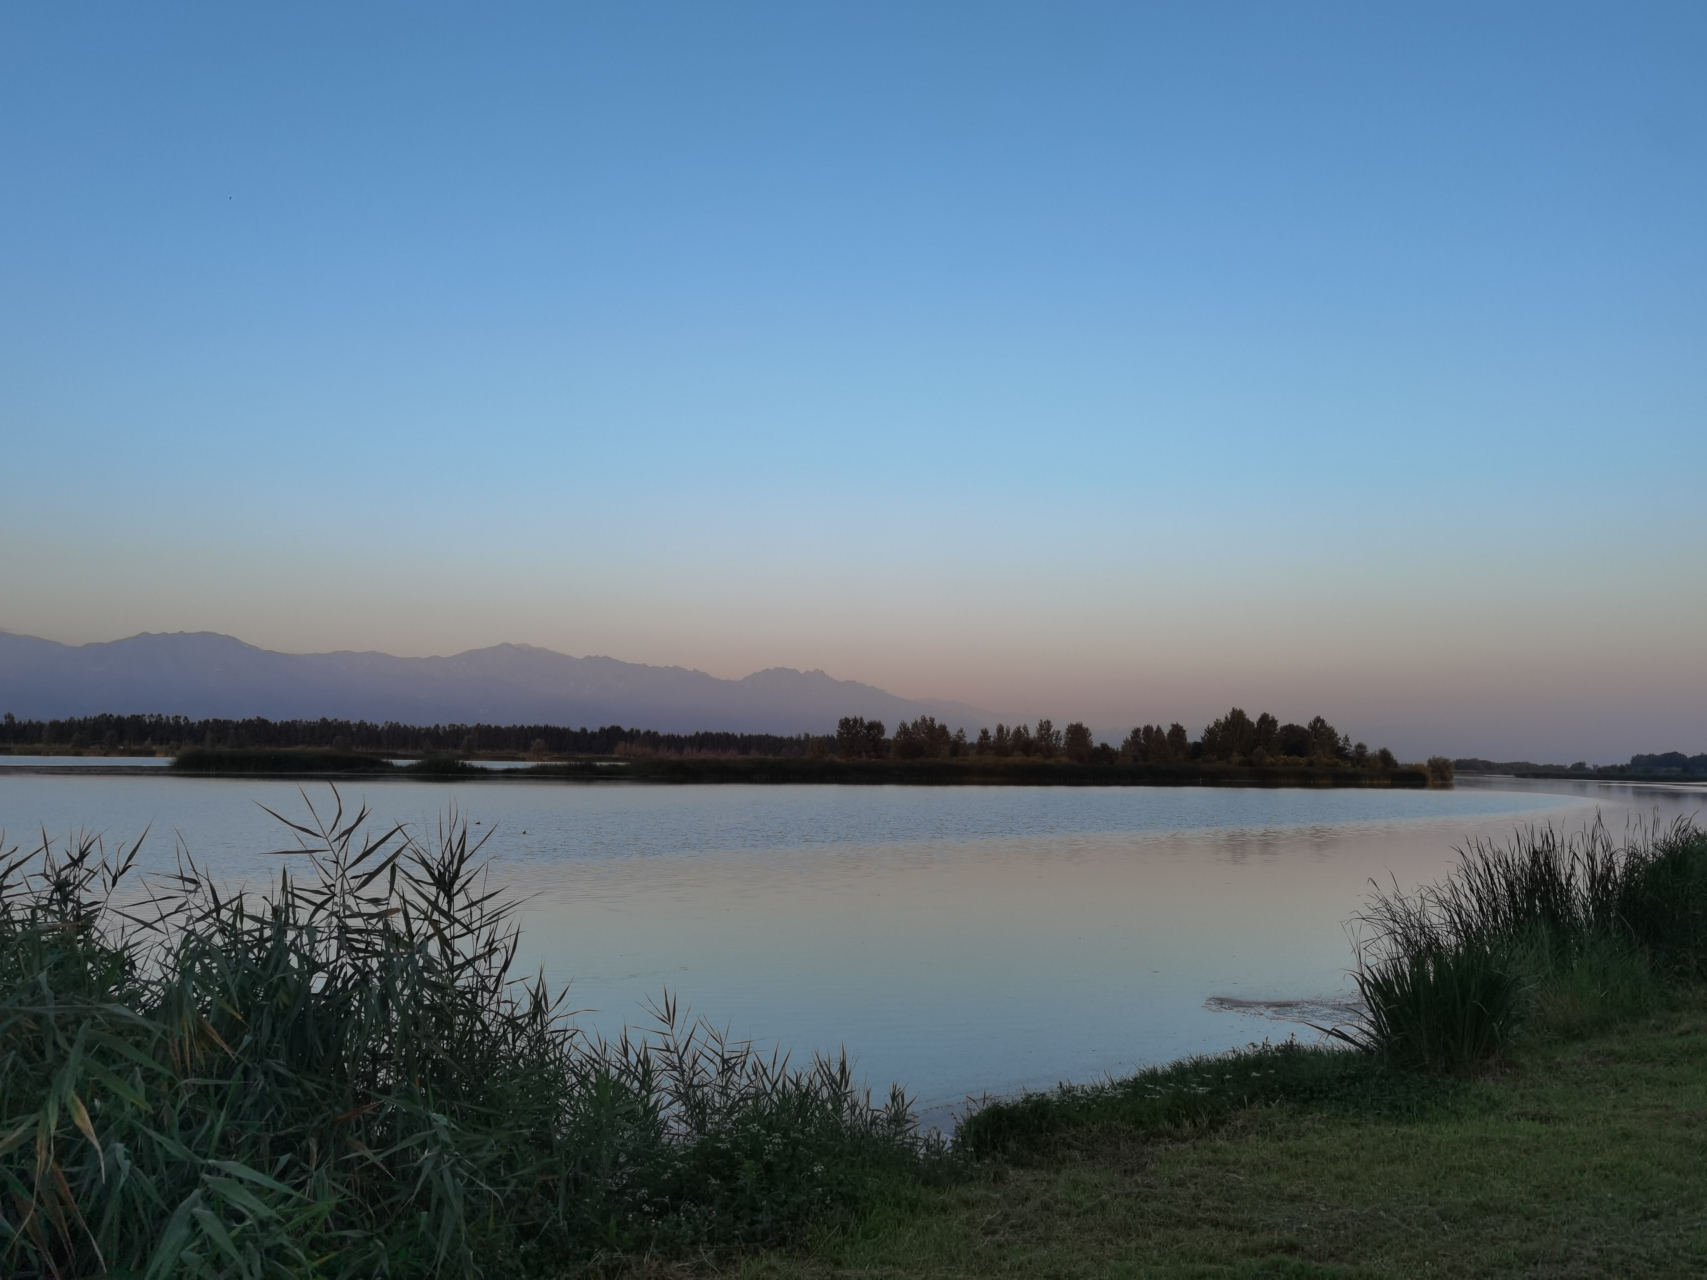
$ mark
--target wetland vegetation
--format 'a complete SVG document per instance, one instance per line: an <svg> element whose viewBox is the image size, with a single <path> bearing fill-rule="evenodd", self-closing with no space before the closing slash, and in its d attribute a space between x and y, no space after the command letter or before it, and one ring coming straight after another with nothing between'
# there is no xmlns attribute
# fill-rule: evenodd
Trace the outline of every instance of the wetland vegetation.
<svg viewBox="0 0 1707 1280"><path fill-rule="evenodd" d="M72 721L20 721L8 716L0 727L0 745L11 751L107 755L170 754L181 771L199 773L349 775L403 771L437 777L478 774L458 764L474 756L535 764L537 776L693 782L876 782L892 784L1394 786L1450 786L1453 762L1441 756L1419 764L1402 764L1385 747L1371 751L1317 716L1303 726L1233 708L1192 739L1181 724L1135 726L1117 746L1098 741L1082 721L1059 728L1050 720L980 729L975 737L926 715L899 723L891 734L881 721L844 716L834 735L668 734L610 726L594 730L538 725L415 726L342 721L196 721L164 716L101 716ZM595 767L612 761L628 767L617 773Z"/></svg>
<svg viewBox="0 0 1707 1280"><path fill-rule="evenodd" d="M874 1102L839 1058L794 1066L683 1017L663 995L653 1029L605 1042L578 1031L561 992L516 973L513 903L486 885L478 845L455 817L425 835L333 811L290 826L297 866L262 897L225 896L191 863L141 896L126 878L135 849L106 852L93 838L6 856L0 887L0 1229L7 1275L552 1276L589 1272L1242 1275L1414 1275L1419 1258L1446 1274L1689 1272L1707 1257L1697 1153L1707 1086L1707 838L1687 823L1616 840L1598 826L1570 838L1545 829L1466 849L1452 878L1416 893L1377 893L1359 922L1364 1013L1320 1047L1283 1043L975 1106L948 1140L920 1134L901 1091Z"/></svg>
<svg viewBox="0 0 1707 1280"><path fill-rule="evenodd" d="M794 1065L684 1018L665 994L652 1029L610 1041L584 1036L568 1016L563 993L515 972L514 903L487 888L476 842L454 816L430 840L338 810L293 823L303 875L284 872L265 897L225 896L190 863L142 896L125 892L136 848L108 854L94 838L7 855L0 872L0 1251L7 1276L537 1276L601 1258L780 1243L856 1212L893 1179L926 1179L946 1158L940 1144L919 1135L900 1092L877 1102L853 1083L846 1058Z"/></svg>

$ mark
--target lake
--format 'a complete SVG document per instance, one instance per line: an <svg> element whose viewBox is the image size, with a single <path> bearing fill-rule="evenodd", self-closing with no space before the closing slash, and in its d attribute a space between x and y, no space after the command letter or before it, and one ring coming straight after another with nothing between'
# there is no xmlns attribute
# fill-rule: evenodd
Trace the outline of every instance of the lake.
<svg viewBox="0 0 1707 1280"><path fill-rule="evenodd" d="M526 898L522 962L570 986L582 1024L608 1032L645 1019L645 1002L668 988L695 1011L745 1037L805 1054L847 1046L861 1075L880 1090L899 1079L937 1123L970 1094L1014 1092L1308 1031L1265 1002L1310 1001L1303 1016L1329 1019L1348 993L1352 950L1346 927L1374 881L1412 887L1448 873L1455 844L1533 823L1578 827L1599 813L1617 830L1633 818L1695 813L1702 791L1609 784L1465 780L1453 791L1138 788L598 785L497 779L463 784L386 779L343 784L345 803L367 802L378 820L431 825L454 806L489 837L495 875ZM252 883L277 874L278 861L260 855L289 841L261 804L297 818L305 806L295 783L223 778L47 775L0 768L0 821L13 845L84 826L116 843L151 829L140 865L167 869L179 843L223 880ZM308 784L316 804L330 800L327 784Z"/></svg>

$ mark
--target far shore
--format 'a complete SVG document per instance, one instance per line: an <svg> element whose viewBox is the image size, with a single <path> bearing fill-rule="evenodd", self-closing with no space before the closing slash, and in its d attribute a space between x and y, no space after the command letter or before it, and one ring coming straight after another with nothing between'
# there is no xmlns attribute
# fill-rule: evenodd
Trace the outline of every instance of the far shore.
<svg viewBox="0 0 1707 1280"><path fill-rule="evenodd" d="M523 762L506 760L498 769L447 755L396 764L392 758L344 753L303 751L196 750L167 764L134 762L135 756L79 757L77 763L11 763L0 755L0 771L85 776L231 777L341 781L397 780L692 784L818 784L932 786L1201 786L1421 789L1442 785L1423 768L1361 769L1332 766L1245 765L1221 763L1133 764L986 758L887 760L804 759L797 757L654 756L590 757Z"/></svg>

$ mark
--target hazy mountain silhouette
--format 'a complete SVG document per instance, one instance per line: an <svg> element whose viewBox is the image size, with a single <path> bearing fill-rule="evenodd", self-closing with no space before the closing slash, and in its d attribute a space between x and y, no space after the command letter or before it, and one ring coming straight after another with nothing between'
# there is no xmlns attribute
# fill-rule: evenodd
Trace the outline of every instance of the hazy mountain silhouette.
<svg viewBox="0 0 1707 1280"><path fill-rule="evenodd" d="M623 662L609 657L574 657L531 646L504 644L445 657L402 658L376 652L279 654L215 633L146 633L116 641L75 646L0 631L0 711L35 719L97 714L180 714L192 717L343 718L414 723L546 723L578 727L618 724L667 732L710 730L787 733L832 731L839 716L860 715L889 723L927 713L974 730L990 717L962 703L911 701L859 682L835 680L823 672L774 667L737 680L720 679L699 671Z"/></svg>

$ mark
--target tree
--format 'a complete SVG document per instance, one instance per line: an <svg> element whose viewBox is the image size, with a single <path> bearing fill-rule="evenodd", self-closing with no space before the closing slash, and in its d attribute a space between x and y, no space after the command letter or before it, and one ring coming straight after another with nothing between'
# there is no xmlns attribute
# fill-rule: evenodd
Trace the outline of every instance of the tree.
<svg viewBox="0 0 1707 1280"><path fill-rule="evenodd" d="M1187 753L1186 739L1184 728L1176 724L1173 728L1179 732L1177 744L1172 732L1159 725L1143 725L1135 727L1122 744L1121 753L1123 758L1133 763L1162 764L1184 759Z"/></svg>
<svg viewBox="0 0 1707 1280"><path fill-rule="evenodd" d="M1186 731L1182 725L1175 721L1170 727L1164 737L1169 761L1182 762L1190 757L1190 742Z"/></svg>
<svg viewBox="0 0 1707 1280"><path fill-rule="evenodd" d="M1271 755L1276 751L1279 726L1277 719L1270 713L1262 712L1257 719L1254 727L1253 756L1257 749Z"/></svg>
<svg viewBox="0 0 1707 1280"><path fill-rule="evenodd" d="M1281 725L1276 735L1276 750L1279 755L1295 757L1308 757L1311 753L1311 734L1307 727L1294 723Z"/></svg>
<svg viewBox="0 0 1707 1280"><path fill-rule="evenodd" d="M881 721L864 719L860 717L843 717L838 722L836 737L836 753L842 760L875 758L881 753L885 727Z"/></svg>
<svg viewBox="0 0 1707 1280"><path fill-rule="evenodd" d="M1024 724L1018 724L1012 729L1010 735L1010 746L1013 754L1029 757L1034 754L1035 745L1031 733Z"/></svg>
<svg viewBox="0 0 1707 1280"><path fill-rule="evenodd" d="M1066 728L1063 735L1063 749L1068 758L1076 762L1084 763L1090 760L1094 745L1091 732L1083 722L1072 722Z"/></svg>
<svg viewBox="0 0 1707 1280"><path fill-rule="evenodd" d="M1014 753L1012 741L1009 731L1004 724L998 722L993 741L993 752L997 757L1006 758Z"/></svg>
<svg viewBox="0 0 1707 1280"><path fill-rule="evenodd" d="M1035 753L1045 759L1052 759L1060 752L1062 744L1061 732L1053 728L1052 720L1040 719L1035 730Z"/></svg>
<svg viewBox="0 0 1707 1280"><path fill-rule="evenodd" d="M981 728L972 752L978 756L987 756L994 753L994 745L990 729L985 727Z"/></svg>
<svg viewBox="0 0 1707 1280"><path fill-rule="evenodd" d="M1341 738L1337 730L1319 715L1310 720L1306 727L1310 737L1309 756L1324 761L1339 758L1341 751Z"/></svg>
<svg viewBox="0 0 1707 1280"><path fill-rule="evenodd" d="M903 721L897 726L892 745L892 754L897 758L904 759L948 757L952 753L953 739L948 729L929 716L921 716L910 723Z"/></svg>
<svg viewBox="0 0 1707 1280"><path fill-rule="evenodd" d="M1234 707L1224 716L1212 722L1205 730L1201 738L1202 756L1211 760L1236 760L1248 756L1255 747L1256 726L1241 708Z"/></svg>

